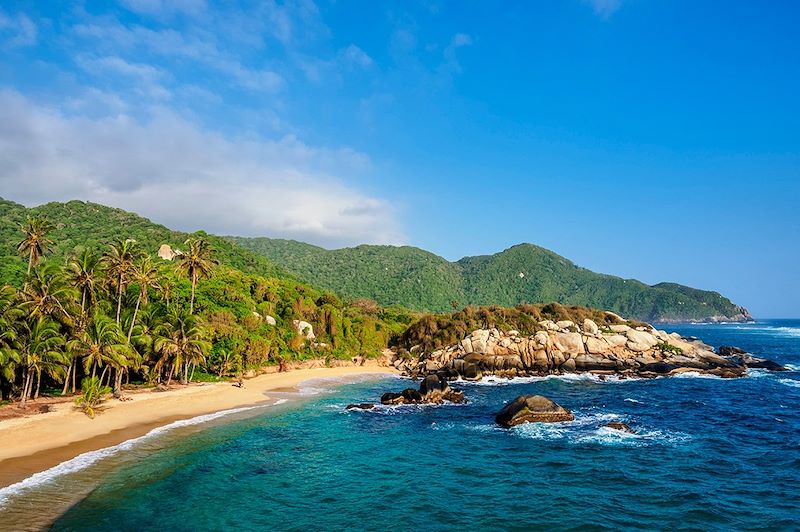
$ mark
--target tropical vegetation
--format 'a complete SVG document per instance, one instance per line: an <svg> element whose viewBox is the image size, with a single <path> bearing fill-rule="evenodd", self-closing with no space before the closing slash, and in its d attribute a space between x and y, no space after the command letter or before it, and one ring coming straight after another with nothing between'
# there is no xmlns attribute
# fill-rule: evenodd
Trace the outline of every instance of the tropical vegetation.
<svg viewBox="0 0 800 532"><path fill-rule="evenodd" d="M129 386L156 386L227 377L294 360L347 358L356 355L374 356L415 319L415 315L399 308L385 309L368 300L344 300L294 279L264 258L206 233L176 233L123 211L81 202L58 204L46 211L65 216L58 220L43 212L0 200L0 387L3 400L14 399L23 404L44 395L79 393L78 405L91 415L109 389L119 398ZM296 320L312 323L316 338L308 339L295 325ZM161 259L156 253L163 243L177 251L172 260Z"/></svg>

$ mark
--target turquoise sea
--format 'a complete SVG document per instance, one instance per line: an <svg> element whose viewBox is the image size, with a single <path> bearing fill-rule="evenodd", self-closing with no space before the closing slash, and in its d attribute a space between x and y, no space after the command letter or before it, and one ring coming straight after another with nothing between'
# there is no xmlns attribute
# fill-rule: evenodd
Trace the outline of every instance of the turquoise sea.
<svg viewBox="0 0 800 532"><path fill-rule="evenodd" d="M461 384L470 402L464 406L380 407L373 411L344 411L348 403L377 401L382 392L401 389L410 383L391 377L371 377L345 383L318 381L308 383L301 394L284 394L276 405L184 422L124 445L82 457L20 485L0 491L0 529L49 527L55 530L437 530L620 529L789 530L800 528L800 320L773 320L750 324L669 326L664 328L699 337L713 345L735 345L790 366L792 371L777 374L754 369L747 378L730 380L695 375L649 380L605 380L586 375ZM505 402L528 392L545 395L576 412L574 423L531 424L504 431L493 424L493 417ZM638 432L631 436L602 427L610 421L625 421ZM34 518L45 507L56 513L41 522Z"/></svg>

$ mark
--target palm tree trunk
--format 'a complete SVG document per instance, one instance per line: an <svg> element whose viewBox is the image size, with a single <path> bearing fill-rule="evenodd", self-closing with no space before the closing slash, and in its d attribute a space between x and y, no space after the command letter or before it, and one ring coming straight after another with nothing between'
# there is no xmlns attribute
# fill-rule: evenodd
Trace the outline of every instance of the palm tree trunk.
<svg viewBox="0 0 800 532"><path fill-rule="evenodd" d="M196 271L192 270L192 284L190 304L190 314L193 314L193 306L195 298L195 293L197 281L197 276Z"/></svg>
<svg viewBox="0 0 800 532"><path fill-rule="evenodd" d="M119 397L121 395L122 373L122 368L120 367L116 369L114 384L113 391L115 397Z"/></svg>
<svg viewBox="0 0 800 532"><path fill-rule="evenodd" d="M121 273L118 277L118 296L116 314L116 322L119 326L120 320L121 307L122 299L122 277Z"/></svg>
<svg viewBox="0 0 800 532"><path fill-rule="evenodd" d="M41 370L37 371L37 381L35 394L33 398L38 399L40 391L41 377Z"/></svg>
<svg viewBox="0 0 800 532"><path fill-rule="evenodd" d="M140 305L141 299L141 294L137 299L134 312L131 324L128 332L127 339L129 345L130 343L136 319Z"/></svg>
<svg viewBox="0 0 800 532"><path fill-rule="evenodd" d="M26 403L27 398L28 382L28 369L24 367L23 374L23 386L20 398L21 405L24 406Z"/></svg>
<svg viewBox="0 0 800 532"><path fill-rule="evenodd" d="M169 387L171 383L174 367L174 366L172 363L169 368L168 375L167 383L166 386Z"/></svg>
<svg viewBox="0 0 800 532"><path fill-rule="evenodd" d="M65 378L64 385L61 395L64 396L67 392L69 388L70 378L70 374L73 370L75 364L75 360L73 359L72 359Z"/></svg>
<svg viewBox="0 0 800 532"><path fill-rule="evenodd" d="M72 377L72 393L74 394L76 391L76 380L77 366L77 362L73 370Z"/></svg>
<svg viewBox="0 0 800 532"><path fill-rule="evenodd" d="M101 372L100 380L101 386L104 381L105 376L108 369L108 365L107 364L104 368L102 374Z"/></svg>
<svg viewBox="0 0 800 532"><path fill-rule="evenodd" d="M30 251L27 271L27 275L29 276L31 272L34 256L34 247L32 246Z"/></svg>
<svg viewBox="0 0 800 532"><path fill-rule="evenodd" d="M193 363L192 366L191 374L190 374L189 379L190 383L193 379L194 373L195 372L196 364Z"/></svg>
<svg viewBox="0 0 800 532"><path fill-rule="evenodd" d="M86 290L85 288L82 289L81 310L81 325L84 326L85 324L86 319L85 312Z"/></svg>

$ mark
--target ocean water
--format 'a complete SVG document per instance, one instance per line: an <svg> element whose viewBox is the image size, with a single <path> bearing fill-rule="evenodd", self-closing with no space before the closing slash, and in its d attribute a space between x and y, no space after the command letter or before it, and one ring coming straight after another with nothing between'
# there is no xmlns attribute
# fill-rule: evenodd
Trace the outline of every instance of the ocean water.
<svg viewBox="0 0 800 532"><path fill-rule="evenodd" d="M379 407L374 411L344 411L348 403L377 401L382 393L412 384L394 377L375 377L344 384L315 382L299 398L287 395L282 404L224 415L164 430L98 457L90 457L24 485L0 491L0 529L40 528L42 509L72 505L51 525L54 530L371 530L407 529L434 530L622 529L789 530L800 528L800 319L750 324L671 326L667 329L699 337L713 345L736 345L794 368L780 374L754 370L747 378L730 380L692 375L670 378L602 381L586 375L461 384L470 402L465 406ZM505 402L528 392L542 394L575 411L574 423L524 425L507 431L494 426L493 417ZM638 432L634 436L604 428L609 421L625 421Z"/></svg>

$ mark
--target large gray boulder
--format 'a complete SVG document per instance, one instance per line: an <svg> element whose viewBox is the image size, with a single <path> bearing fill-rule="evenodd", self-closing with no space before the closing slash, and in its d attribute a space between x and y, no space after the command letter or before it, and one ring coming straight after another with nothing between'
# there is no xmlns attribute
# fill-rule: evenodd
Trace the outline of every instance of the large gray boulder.
<svg viewBox="0 0 800 532"><path fill-rule="evenodd" d="M547 398L539 395L526 395L517 397L515 400L508 404L497 414L495 419L498 424L504 427L509 428L523 423L536 422L562 422L574 420L574 415L568 410L564 408Z"/></svg>

